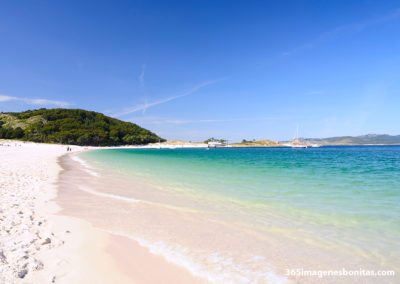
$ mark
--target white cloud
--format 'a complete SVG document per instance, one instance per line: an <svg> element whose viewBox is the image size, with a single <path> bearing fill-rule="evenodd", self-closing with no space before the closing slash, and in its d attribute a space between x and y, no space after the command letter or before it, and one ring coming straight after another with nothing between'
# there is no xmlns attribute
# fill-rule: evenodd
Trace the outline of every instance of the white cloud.
<svg viewBox="0 0 400 284"><path fill-rule="evenodd" d="M17 99L14 97L4 95L0 95L0 102L6 102L11 101Z"/></svg>
<svg viewBox="0 0 400 284"><path fill-rule="evenodd" d="M61 101L51 100L38 98L34 99L28 98L23 98L11 96L4 95L0 95L0 102L4 102L17 101L25 103L31 105L36 105L41 106L52 105L62 107L70 106L71 104L67 102Z"/></svg>
<svg viewBox="0 0 400 284"><path fill-rule="evenodd" d="M220 79L218 80L206 81L196 85L187 91L182 94L168 97L157 100L150 102L146 102L143 104L136 105L126 109L118 113L114 114L114 116L119 117L138 112L142 111L143 112L144 112L148 109L158 105L164 104L174 100L188 96L192 94L209 85L214 84L222 80Z"/></svg>
<svg viewBox="0 0 400 284"><path fill-rule="evenodd" d="M58 101L45 99L28 99L24 98L26 99L22 99L25 103L35 105L53 105L63 107L69 106L70 104L70 103L62 101Z"/></svg>
<svg viewBox="0 0 400 284"><path fill-rule="evenodd" d="M142 88L144 87L145 75L146 68L146 64L143 64L141 68L141 72L139 76L140 87Z"/></svg>
<svg viewBox="0 0 400 284"><path fill-rule="evenodd" d="M144 92L145 99L145 103L147 106L148 101L147 94L144 89L145 83L145 78L146 64L143 64L141 68L141 72L139 76L139 81L141 90ZM144 109L142 110L143 114L145 113L146 109Z"/></svg>

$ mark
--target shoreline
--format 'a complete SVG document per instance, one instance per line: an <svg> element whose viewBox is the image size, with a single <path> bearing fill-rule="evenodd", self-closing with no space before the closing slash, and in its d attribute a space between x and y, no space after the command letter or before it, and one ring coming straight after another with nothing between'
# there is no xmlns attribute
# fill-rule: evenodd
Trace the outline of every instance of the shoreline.
<svg viewBox="0 0 400 284"><path fill-rule="evenodd" d="M219 222L209 222L207 218L197 218L194 210L186 210L178 205L172 205L170 197L152 185L143 180L125 179L117 173L108 172L107 169L95 164L85 164L92 161L84 156L78 159L68 156L63 159L67 170L61 183L60 198L62 207L66 210L65 214L86 219L97 227L112 234L123 236L128 243L127 247L134 245L166 260L170 267L178 267L186 273L191 272L191 281L169 281L165 283L198 283L198 281L210 283L245 283L258 278L259 283L269 283L263 278L270 278L274 279L272 283L283 283L286 277L268 267L264 267L258 271L252 271L233 262L233 255L220 255L221 251L216 247L212 249L208 247L208 242L203 242L202 237L215 241L223 230ZM246 252L243 265L259 265L257 256ZM182 235L176 239L176 231L185 231L191 227L189 234L193 234L199 237L187 238ZM222 225L227 228L240 239L240 231L228 225ZM228 246L235 247L243 241L235 238ZM159 232L154 235L143 233L150 227ZM70 194L74 199L69 203L66 188L72 188ZM154 282L140 281L138 283L157 283L164 282L164 278ZM123 194L123 188L131 188L131 193ZM196 244L193 255L189 243ZM162 265L151 266L159 271ZM201 253L200 259L196 257L197 251ZM184 200L179 198L174 200L179 203ZM69 184L73 180L76 186ZM234 281L235 278L242 281Z"/></svg>
<svg viewBox="0 0 400 284"><path fill-rule="evenodd" d="M86 147L72 146L73 152L66 152L67 145L61 145L14 141L2 141L10 146L0 147L2 162L0 168L0 224L2 229L0 236L0 283L130 283L134 282L145 283L157 283L166 279L174 283L206 283L202 279L196 278L184 269L168 262L162 257L153 254L146 248L130 239L103 231L93 226L85 220L68 215L58 203L59 193L59 181L63 171L63 167L60 161L64 155L74 155L78 152L104 147Z"/></svg>
<svg viewBox="0 0 400 284"><path fill-rule="evenodd" d="M113 232L105 231L90 222L83 217L75 217L69 214L70 212L61 205L61 209L56 215L75 219L89 229L86 231L88 240L100 238L99 245L97 249L102 255L103 263L99 263L99 267L95 268L87 263L83 263L87 268L83 269L81 274L76 277L71 277L64 283L158 283L162 282L173 283L207 283L203 279L197 278L185 269L169 262L164 257L152 253L145 247L141 245L136 241L127 237ZM68 193L64 191L72 190L71 185L67 186L59 184L58 191L63 190L63 196L58 195L55 200L58 204L61 202L70 202L70 200L65 200L65 197L74 199L77 194L76 192ZM82 276L88 269L96 274L103 271L99 276L89 278L82 282ZM66 156L59 157L58 162L61 168L60 177L65 169L62 159L67 157L72 158L77 154L73 153ZM108 280L105 279L103 273L107 273ZM90 197L92 197L92 193L85 193ZM153 273L156 269L157 273Z"/></svg>

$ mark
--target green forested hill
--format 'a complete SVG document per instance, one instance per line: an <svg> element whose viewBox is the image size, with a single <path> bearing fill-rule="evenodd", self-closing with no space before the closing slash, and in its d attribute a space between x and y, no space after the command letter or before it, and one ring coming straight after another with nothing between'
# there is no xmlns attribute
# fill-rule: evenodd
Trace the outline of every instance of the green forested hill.
<svg viewBox="0 0 400 284"><path fill-rule="evenodd" d="M29 141L51 143L71 144L80 145L105 146L131 144L144 144L156 142L164 140L148 130L144 129L133 123L123 121L106 116L100 113L78 109L39 109L22 112L0 113L0 138L7 139L19 139Z"/></svg>

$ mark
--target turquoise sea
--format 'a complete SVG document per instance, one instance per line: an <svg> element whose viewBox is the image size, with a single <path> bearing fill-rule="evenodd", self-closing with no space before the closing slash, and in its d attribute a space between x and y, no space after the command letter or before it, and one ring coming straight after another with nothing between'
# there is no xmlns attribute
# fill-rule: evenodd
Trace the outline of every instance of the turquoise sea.
<svg viewBox="0 0 400 284"><path fill-rule="evenodd" d="M358 147L326 147L306 149L274 148L158 149L115 149L87 151L78 156L85 161L85 168L93 173L98 181L85 183L86 192L100 192L100 196L114 199L115 205L108 207L109 224L99 220L99 225L137 240L155 253L161 254L171 261L188 269L193 273L216 283L252 283L283 282L294 277L287 276L287 269L344 269L394 270L400 272L400 180L400 146ZM347 278L349 284L355 280L376 283L376 279ZM393 283L399 278L380 278L382 282ZM330 283L335 283L334 279L324 279Z"/></svg>

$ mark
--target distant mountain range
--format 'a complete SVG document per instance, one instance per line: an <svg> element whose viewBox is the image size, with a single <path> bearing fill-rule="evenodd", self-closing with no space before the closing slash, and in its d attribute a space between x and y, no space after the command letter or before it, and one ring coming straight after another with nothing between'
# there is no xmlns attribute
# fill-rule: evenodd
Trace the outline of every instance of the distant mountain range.
<svg viewBox="0 0 400 284"><path fill-rule="evenodd" d="M325 138L305 138L299 139L307 144L330 145L400 145L400 135L395 135L395 136L384 134L366 134L368 135L356 136L345 136Z"/></svg>

